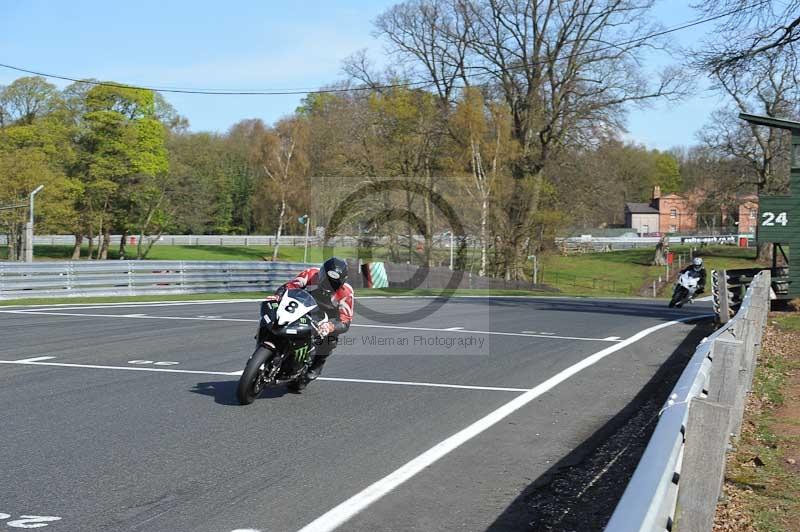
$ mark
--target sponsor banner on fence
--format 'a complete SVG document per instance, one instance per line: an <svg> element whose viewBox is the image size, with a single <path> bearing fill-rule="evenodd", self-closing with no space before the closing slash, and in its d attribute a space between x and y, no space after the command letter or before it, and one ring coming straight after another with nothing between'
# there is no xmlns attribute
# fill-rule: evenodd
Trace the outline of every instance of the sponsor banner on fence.
<svg viewBox="0 0 800 532"><path fill-rule="evenodd" d="M738 235L715 235L713 236L697 236L681 237L681 243L686 244L727 244L736 245L738 242Z"/></svg>

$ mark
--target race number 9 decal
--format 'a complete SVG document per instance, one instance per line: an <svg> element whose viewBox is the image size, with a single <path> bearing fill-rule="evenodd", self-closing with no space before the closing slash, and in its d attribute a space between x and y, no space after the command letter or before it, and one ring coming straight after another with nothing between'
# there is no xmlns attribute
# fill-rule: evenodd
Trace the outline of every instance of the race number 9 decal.
<svg viewBox="0 0 800 532"><path fill-rule="evenodd" d="M772 212L766 212L762 213L763 220L761 226L770 226L780 225L785 227L788 223L788 217L786 212L783 212L776 214Z"/></svg>

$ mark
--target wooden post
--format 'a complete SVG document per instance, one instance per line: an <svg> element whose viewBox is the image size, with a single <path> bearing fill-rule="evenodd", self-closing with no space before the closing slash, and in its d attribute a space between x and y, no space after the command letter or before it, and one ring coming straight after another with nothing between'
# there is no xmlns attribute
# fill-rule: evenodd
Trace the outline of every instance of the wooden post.
<svg viewBox="0 0 800 532"><path fill-rule="evenodd" d="M718 292L719 312L719 320L721 324L727 323L730 319L730 310L728 295L726 270L717 270L714 272L717 277L715 285L716 284Z"/></svg>
<svg viewBox="0 0 800 532"><path fill-rule="evenodd" d="M729 407L733 407L738 387L739 379L738 375L741 363L743 344L740 340L732 340L716 339L711 348L711 353L713 360L709 381L708 400Z"/></svg>
<svg viewBox="0 0 800 532"><path fill-rule="evenodd" d="M708 532L712 529L715 512L723 481L727 446L730 409L726 406L695 398L690 403L686 430L684 456L679 482L675 530L682 532Z"/></svg>

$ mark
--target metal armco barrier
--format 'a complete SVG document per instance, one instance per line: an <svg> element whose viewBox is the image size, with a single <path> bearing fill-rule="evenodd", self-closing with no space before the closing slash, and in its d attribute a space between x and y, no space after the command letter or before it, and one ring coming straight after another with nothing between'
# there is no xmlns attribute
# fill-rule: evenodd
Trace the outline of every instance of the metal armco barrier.
<svg viewBox="0 0 800 532"><path fill-rule="evenodd" d="M270 262L159 261L82 261L78 262L48 262L36 263L0 262L0 300L21 298L46 297L120 296L225 292L262 292L272 290L308 266L302 263Z"/></svg>
<svg viewBox="0 0 800 532"><path fill-rule="evenodd" d="M609 532L657 531L706 532L711 530L724 475L725 454L731 437L737 438L740 431L746 395L750 389L758 351L769 311L770 272L766 270L757 275L748 289L736 315L699 345L663 408L657 425L633 476L630 481L605 530Z"/></svg>

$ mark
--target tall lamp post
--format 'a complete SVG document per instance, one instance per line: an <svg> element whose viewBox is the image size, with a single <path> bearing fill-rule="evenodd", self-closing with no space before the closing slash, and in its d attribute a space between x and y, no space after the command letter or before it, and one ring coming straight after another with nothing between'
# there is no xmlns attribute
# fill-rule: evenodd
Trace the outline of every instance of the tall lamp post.
<svg viewBox="0 0 800 532"><path fill-rule="evenodd" d="M454 235L453 231L447 231L442 234L443 236L449 234L450 240L450 260L449 269L453 271L454 265Z"/></svg>
<svg viewBox="0 0 800 532"><path fill-rule="evenodd" d="M34 233L33 229L34 223L34 196L43 189L45 185L40 185L30 193L30 197L29 220L26 229L26 239L25 262L33 262L33 237Z"/></svg>
<svg viewBox="0 0 800 532"><path fill-rule="evenodd" d="M310 222L308 214L304 214L304 215L298 218L298 222L305 225L305 229L306 229L305 233L304 254L304 258L303 262L306 263L307 261L307 254L308 248L309 234Z"/></svg>

